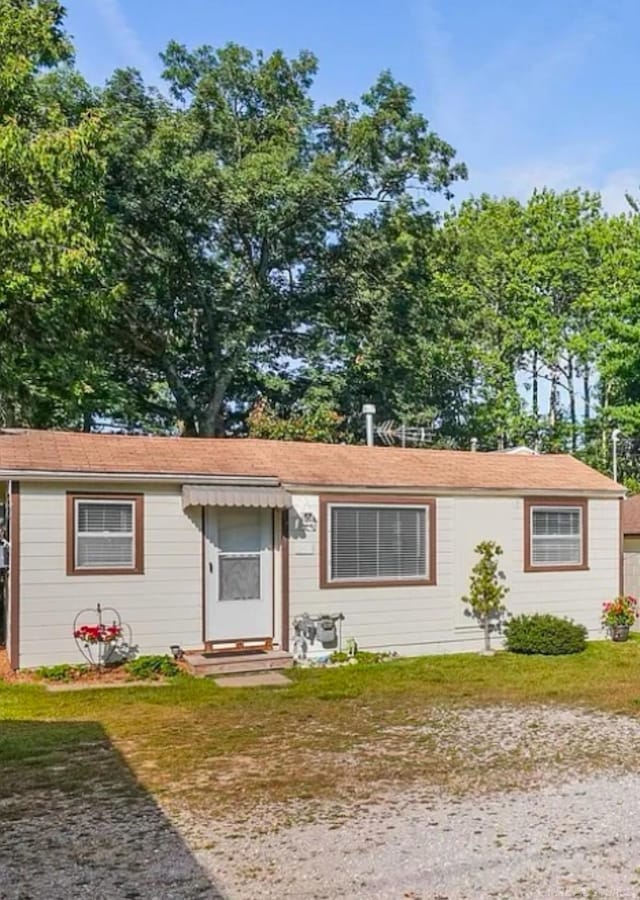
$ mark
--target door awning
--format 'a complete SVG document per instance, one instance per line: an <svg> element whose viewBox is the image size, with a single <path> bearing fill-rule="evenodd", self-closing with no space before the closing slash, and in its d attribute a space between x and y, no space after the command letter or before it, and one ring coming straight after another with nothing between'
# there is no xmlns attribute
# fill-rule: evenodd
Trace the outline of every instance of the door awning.
<svg viewBox="0 0 640 900"><path fill-rule="evenodd" d="M278 486L243 486L221 485L183 485L182 492L182 504L184 509L191 506L245 507L277 508L282 509L291 507L292 503L291 495L283 488Z"/></svg>

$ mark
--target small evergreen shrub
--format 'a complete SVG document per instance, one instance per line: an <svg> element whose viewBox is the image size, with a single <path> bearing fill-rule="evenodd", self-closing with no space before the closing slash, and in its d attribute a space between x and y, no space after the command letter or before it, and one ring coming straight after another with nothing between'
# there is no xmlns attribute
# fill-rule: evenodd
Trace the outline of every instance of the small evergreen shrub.
<svg viewBox="0 0 640 900"><path fill-rule="evenodd" d="M499 568L499 560L503 553L502 547L494 541L487 540L480 543L474 548L479 557L478 562L473 566L470 579L469 594L461 598L463 603L467 604L470 609L465 613L474 616L483 630L485 653L491 653L491 632L501 630L502 621L507 611L503 601L510 590L505 584L506 576Z"/></svg>
<svg viewBox="0 0 640 900"><path fill-rule="evenodd" d="M505 626L506 647L510 652L527 654L560 655L578 653L585 650L587 631L585 627L565 618L561 618L548 614L534 614L513 617Z"/></svg>
<svg viewBox="0 0 640 900"><path fill-rule="evenodd" d="M171 677L175 676L179 673L180 669L176 662L168 656L164 655L145 655L129 661L125 664L125 668L128 674L133 678L142 680L163 677Z"/></svg>

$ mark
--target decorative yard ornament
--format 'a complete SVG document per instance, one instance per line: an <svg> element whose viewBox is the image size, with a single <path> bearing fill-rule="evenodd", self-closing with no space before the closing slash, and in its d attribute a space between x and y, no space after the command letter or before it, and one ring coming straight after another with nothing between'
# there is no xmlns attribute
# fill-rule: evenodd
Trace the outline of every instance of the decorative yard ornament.
<svg viewBox="0 0 640 900"><path fill-rule="evenodd" d="M488 655L492 654L491 645L491 631L500 631L502 618L507 611L503 601L509 591L505 584L506 576L498 567L500 557L503 553L501 546L493 541L484 541L475 546L475 552L481 556L478 562L474 565L470 579L469 595L461 598L471 608L465 613L476 618L484 633L484 653Z"/></svg>
<svg viewBox="0 0 640 900"><path fill-rule="evenodd" d="M87 608L82 610L76 615L73 625L73 635L79 651L91 666L100 670L118 658L126 655L131 645L131 630L129 625L123 624L119 613L115 608L103 607L98 603L95 608ZM105 618L110 619L110 624L105 624Z"/></svg>

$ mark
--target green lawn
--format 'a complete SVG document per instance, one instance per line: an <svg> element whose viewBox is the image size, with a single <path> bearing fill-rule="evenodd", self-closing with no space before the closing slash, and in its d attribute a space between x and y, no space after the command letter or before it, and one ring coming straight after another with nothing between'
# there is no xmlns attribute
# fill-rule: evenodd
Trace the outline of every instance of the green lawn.
<svg viewBox="0 0 640 900"><path fill-rule="evenodd" d="M429 723L429 711L492 704L562 704L636 715L640 709L640 640L624 644L593 642L582 655L555 658L527 657L500 653L491 658L468 654L398 660L377 665L295 671L289 688L220 689L211 681L180 677L167 687L135 688L49 693L37 685L11 685L0 682L0 798L22 791L45 789L81 790L99 774L111 772L115 761L146 789L168 801L196 807L214 803L219 811L251 804L257 797L266 802L311 796L332 798L354 790L364 796L378 785L421 780L433 784L446 784L454 762L429 753L429 732L422 729L423 754L408 754L388 737L407 726Z"/></svg>

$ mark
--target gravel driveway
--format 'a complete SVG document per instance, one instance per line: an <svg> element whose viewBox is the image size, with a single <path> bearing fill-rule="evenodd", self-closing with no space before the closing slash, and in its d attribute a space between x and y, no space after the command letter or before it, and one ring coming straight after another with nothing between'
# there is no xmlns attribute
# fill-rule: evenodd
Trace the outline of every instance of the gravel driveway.
<svg viewBox="0 0 640 900"><path fill-rule="evenodd" d="M254 811L232 821L216 819L214 807L207 816L180 809L161 809L147 794L116 796L105 789L91 798L18 795L0 809L0 899L5 900L165 900L260 900L266 898L329 900L464 900L468 898L640 898L640 766L635 762L640 746L640 719L554 708L501 707L429 712L429 724L407 726L406 740L416 753L422 728L431 730L427 752L437 752L456 760L463 751L470 757L466 775L446 793L432 786L375 787L368 799L346 796L329 805L299 804ZM404 726L383 738L402 739ZM505 775L505 788L496 787L499 771Z"/></svg>
<svg viewBox="0 0 640 900"><path fill-rule="evenodd" d="M613 780L595 777L529 793L511 793L474 800L427 802L407 792L394 802L379 802L369 813L339 827L319 824L290 828L275 835L222 841L216 849L198 853L202 866L216 873L227 896L234 898L296 898L368 900L495 898L638 898L640 894L640 805L638 801L640 779L635 775Z"/></svg>

